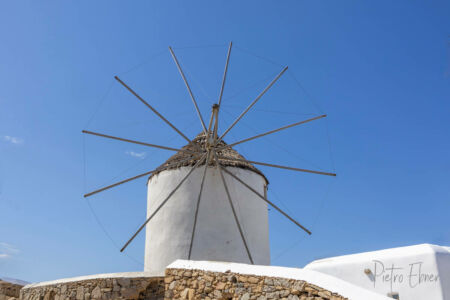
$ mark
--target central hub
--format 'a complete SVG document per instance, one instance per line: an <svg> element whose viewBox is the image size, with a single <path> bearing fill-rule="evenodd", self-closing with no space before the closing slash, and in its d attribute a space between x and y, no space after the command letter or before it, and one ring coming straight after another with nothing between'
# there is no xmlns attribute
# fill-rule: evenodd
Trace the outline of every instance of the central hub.
<svg viewBox="0 0 450 300"><path fill-rule="evenodd" d="M219 105L217 104L213 104L212 108L212 112L211 116L208 130L206 136L206 150L210 150L215 146L217 137L218 121L218 115ZM214 128L212 131L212 125L214 122Z"/></svg>

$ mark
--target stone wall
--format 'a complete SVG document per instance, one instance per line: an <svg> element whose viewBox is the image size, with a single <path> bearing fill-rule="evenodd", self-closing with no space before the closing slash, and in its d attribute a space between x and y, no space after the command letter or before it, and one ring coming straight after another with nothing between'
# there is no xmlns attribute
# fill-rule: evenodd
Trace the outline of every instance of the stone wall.
<svg viewBox="0 0 450 300"><path fill-rule="evenodd" d="M165 299L211 300L238 300L236 299L247 300L253 299L260 300L273 299L296 300L344 300L344 297L303 281L283 278L249 275L245 275L229 272L214 272L198 270L174 269L166 268L165 285Z"/></svg>
<svg viewBox="0 0 450 300"><path fill-rule="evenodd" d="M0 300L12 300L17 299L19 298L20 290L23 286L21 285L8 282L0 280Z"/></svg>
<svg viewBox="0 0 450 300"><path fill-rule="evenodd" d="M77 300L100 299L133 299L162 300L164 297L164 288L163 277L118 277L116 278L95 278L83 280L73 280L57 283L33 285L25 286L20 292L20 300Z"/></svg>

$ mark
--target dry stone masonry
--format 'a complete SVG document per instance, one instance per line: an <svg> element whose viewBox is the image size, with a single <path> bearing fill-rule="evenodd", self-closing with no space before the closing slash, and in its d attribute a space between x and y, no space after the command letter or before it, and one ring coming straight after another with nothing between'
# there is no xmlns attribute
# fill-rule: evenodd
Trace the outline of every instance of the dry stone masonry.
<svg viewBox="0 0 450 300"><path fill-rule="evenodd" d="M0 280L0 300L14 300L19 299L20 290L23 286L18 284L12 283L5 281Z"/></svg>
<svg viewBox="0 0 450 300"><path fill-rule="evenodd" d="M20 300L84 300L97 299L170 300L174 299L193 300L267 300L271 299L292 300L389 300L385 296L374 293L321 273L301 269L216 262L178 260L166 268L164 276L143 272L102 274L27 285L20 290ZM0 300L16 300L18 290L13 290L9 287L8 292L13 298L0 298Z"/></svg>
<svg viewBox="0 0 450 300"><path fill-rule="evenodd" d="M121 278L97 278L85 280L64 282L52 284L27 287L27 285L20 291L20 300L77 300L100 299L135 299L162 300L164 293L164 285L162 277L137 277L131 278L123 277Z"/></svg>
<svg viewBox="0 0 450 300"><path fill-rule="evenodd" d="M228 271L224 273L198 270L174 269L166 269L166 275L164 280L165 286L165 300L174 299L179 299L198 300L202 299L209 300L249 300L253 299L258 300L274 299L293 300L344 300L344 297L303 281L283 278L249 275L245 275L234 273Z"/></svg>

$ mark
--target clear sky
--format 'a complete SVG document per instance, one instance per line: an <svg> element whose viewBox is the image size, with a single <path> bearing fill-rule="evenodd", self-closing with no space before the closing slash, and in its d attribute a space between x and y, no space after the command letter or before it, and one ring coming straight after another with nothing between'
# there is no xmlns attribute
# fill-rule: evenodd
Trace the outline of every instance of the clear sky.
<svg viewBox="0 0 450 300"><path fill-rule="evenodd" d="M450 3L446 1L39 1L2 1L0 12L0 275L33 281L99 273L142 270L144 235L140 235L124 255L117 249L145 219L146 181L141 179L86 200L81 196L87 191L158 166L173 153L81 135L81 129L88 129L175 147L182 147L185 142L112 79L117 74L191 137L195 136L201 129L187 93L167 50L172 45L185 69L205 119L209 118L210 107L217 99L228 42L234 42L227 84L224 95L221 127L227 126L285 64L290 69L226 138L229 142L325 112L329 117L236 148L249 159L337 172L337 178L261 168L270 181L269 197L314 232L309 237L271 210L269 214L272 261L274 265L301 267L317 258L423 243L450 245L450 159L449 155L450 67Z"/></svg>

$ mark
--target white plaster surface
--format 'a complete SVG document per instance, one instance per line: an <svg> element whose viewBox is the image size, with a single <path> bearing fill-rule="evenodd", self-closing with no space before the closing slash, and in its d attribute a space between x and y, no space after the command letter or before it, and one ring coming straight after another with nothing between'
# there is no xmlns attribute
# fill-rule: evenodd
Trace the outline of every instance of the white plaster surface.
<svg viewBox="0 0 450 300"><path fill-rule="evenodd" d="M208 261L177 260L167 267L177 269L179 268L195 270L201 270L215 272L224 272L228 271L235 273L250 275L276 277L298 280L302 280L343 296L351 300L391 300L393 299L365 289L335 277L316 271L296 268L292 268L271 266L252 265L237 263L216 262Z"/></svg>
<svg viewBox="0 0 450 300"><path fill-rule="evenodd" d="M195 170L163 207L146 226L145 271L164 272L165 267L177 259L187 259L193 228L195 212L204 166ZM237 226L218 170L213 167L208 167L206 179L199 208L197 224L193 246L191 260L212 260L240 262L249 263L249 259ZM224 174L242 229L255 264L270 265L269 233L267 205L263 200L227 174ZM176 186L189 171L192 167L183 167L177 169L164 171L152 177L148 183L147 217L151 214L156 208ZM265 178L255 172L239 168L229 167L227 169L250 185L262 195L264 195Z"/></svg>
<svg viewBox="0 0 450 300"><path fill-rule="evenodd" d="M412 246L395 248L329 258L314 261L306 266L305 269L314 270L337 277L367 289L386 295L393 292L398 292L401 300L419 300L423 299L430 300L441 300L450 299L450 248L428 244L421 244ZM364 273L366 269L370 270L369 274Z"/></svg>
<svg viewBox="0 0 450 300"><path fill-rule="evenodd" d="M32 283L25 286L22 288L33 288L42 286L59 284L80 281L96 279L119 278L128 278L151 277L160 277L162 275L149 272L122 272L120 273L109 273L81 276L69 278L65 278L51 281L40 282L36 283Z"/></svg>

